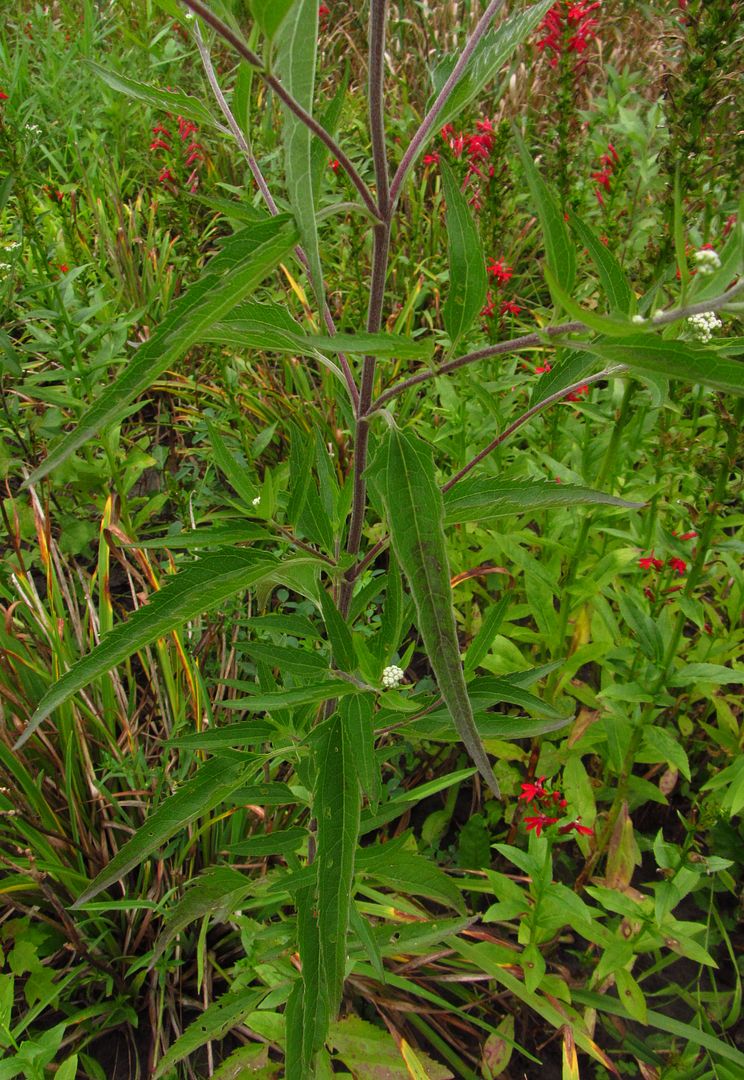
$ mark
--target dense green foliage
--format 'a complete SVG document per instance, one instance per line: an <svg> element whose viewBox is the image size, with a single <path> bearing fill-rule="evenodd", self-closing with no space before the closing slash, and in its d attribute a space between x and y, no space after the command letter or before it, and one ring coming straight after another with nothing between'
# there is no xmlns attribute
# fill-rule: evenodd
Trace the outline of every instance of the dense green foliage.
<svg viewBox="0 0 744 1080"><path fill-rule="evenodd" d="M741 949L744 783L742 687L742 274L744 266L737 72L738 3L435 3L405 0L319 5L313 0L62 1L49 7L16 0L0 33L0 451L4 548L0 585L0 1078L380 1077L733 1079L743 1075Z"/></svg>

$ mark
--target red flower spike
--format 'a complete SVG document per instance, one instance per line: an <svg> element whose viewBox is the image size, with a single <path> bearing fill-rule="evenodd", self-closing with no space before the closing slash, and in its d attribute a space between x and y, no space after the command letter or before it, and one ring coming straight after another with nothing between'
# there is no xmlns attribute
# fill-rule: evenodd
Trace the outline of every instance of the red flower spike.
<svg viewBox="0 0 744 1080"><path fill-rule="evenodd" d="M513 275L513 269L509 266L505 266L503 258L496 260L489 257L489 264L487 270L488 275L492 277L501 283L509 282Z"/></svg>
<svg viewBox="0 0 744 1080"><path fill-rule="evenodd" d="M668 560L668 565L680 574L685 574L687 567L685 561L678 557L674 557Z"/></svg>

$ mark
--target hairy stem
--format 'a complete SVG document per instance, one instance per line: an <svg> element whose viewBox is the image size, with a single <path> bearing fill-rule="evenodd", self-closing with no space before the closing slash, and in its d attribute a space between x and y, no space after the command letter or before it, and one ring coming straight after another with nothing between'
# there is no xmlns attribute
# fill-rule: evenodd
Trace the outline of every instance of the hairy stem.
<svg viewBox="0 0 744 1080"><path fill-rule="evenodd" d="M351 161L333 137L300 105L275 76L266 71L260 57L250 49L243 39L199 0L183 0L184 4L215 30L217 34L234 47L244 60L257 69L263 80L286 106L291 111L324 143L343 167L367 208L375 219L379 220L381 216L373 196Z"/></svg>

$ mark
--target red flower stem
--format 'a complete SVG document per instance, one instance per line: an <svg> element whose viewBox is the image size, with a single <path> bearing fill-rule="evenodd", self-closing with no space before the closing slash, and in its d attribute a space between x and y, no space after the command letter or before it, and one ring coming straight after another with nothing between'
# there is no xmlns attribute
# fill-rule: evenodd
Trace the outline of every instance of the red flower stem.
<svg viewBox="0 0 744 1080"><path fill-rule="evenodd" d="M436 124L440 115L467 65L476 47L485 34L492 20L505 0L492 0L473 31L452 71L424 119L412 138L394 175L390 190L390 205L394 207L409 171L421 151L428 136Z"/></svg>
<svg viewBox="0 0 744 1080"><path fill-rule="evenodd" d="M328 147L334 157L340 161L373 218L379 220L380 216L374 198L351 161L333 137L295 99L275 76L266 71L260 57L250 49L239 35L235 32L199 0L183 0L185 6L198 15L241 55L251 66L255 67L264 81L287 107L292 112Z"/></svg>

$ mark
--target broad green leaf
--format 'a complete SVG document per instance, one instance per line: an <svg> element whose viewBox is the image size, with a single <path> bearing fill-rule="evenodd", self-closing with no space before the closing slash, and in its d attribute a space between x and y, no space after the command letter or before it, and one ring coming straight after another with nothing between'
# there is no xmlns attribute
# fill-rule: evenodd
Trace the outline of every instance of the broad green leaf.
<svg viewBox="0 0 744 1080"><path fill-rule="evenodd" d="M370 486L374 487L385 508L394 552L408 581L418 614L418 628L440 690L464 745L491 791L500 798L499 788L476 728L463 673L455 621L444 527L444 502L435 476L432 450L415 437L390 427L382 439L374 461L367 471Z"/></svg>
<svg viewBox="0 0 744 1080"><path fill-rule="evenodd" d="M441 160L440 169L446 205L446 227L448 243L449 287L442 313L444 325L451 342L451 351L454 352L460 340L468 331L485 303L487 288L487 279L484 257L478 232L469 207L449 167Z"/></svg>
<svg viewBox="0 0 744 1080"><path fill-rule="evenodd" d="M352 755L361 789L367 796L371 805L376 806L380 797L380 772L374 749L375 739L373 716L374 710L374 696L370 694L362 694L343 698L339 705L339 712L347 731L352 748Z"/></svg>
<svg viewBox="0 0 744 1080"><path fill-rule="evenodd" d="M189 550L203 548L212 548L244 542L251 542L255 540L271 538L273 534L261 526L251 522L237 522L233 524L198 527L194 530L178 533L169 533L161 537L134 541L130 546L142 549L154 549Z"/></svg>
<svg viewBox="0 0 744 1080"><path fill-rule="evenodd" d="M327 983L323 976L319 924L316 908L316 895L314 885L317 880L317 869L315 865L306 869L313 871L313 886L305 886L296 893L295 902L297 911L298 941L302 970L302 994L300 1000L301 1037L300 1041L300 1071L294 1071L287 1060L286 1074L313 1077L316 1055L326 1040L330 1019L330 1011L327 993Z"/></svg>
<svg viewBox="0 0 744 1080"><path fill-rule="evenodd" d="M319 307L323 304L324 292L312 182L312 133L293 113L283 106L285 170L289 201L297 223L301 241L309 262L311 280ZM309 114L313 113L318 25L318 3L314 0L296 0L284 20L277 38L276 72L287 91Z"/></svg>
<svg viewBox="0 0 744 1080"><path fill-rule="evenodd" d="M271 40L276 34L291 8L295 0L248 0L251 13L266 37Z"/></svg>
<svg viewBox="0 0 744 1080"><path fill-rule="evenodd" d="M612 315L606 315L582 306L570 296L568 292L561 286L554 276L548 265L544 269L545 278L554 300L562 306L571 318L581 321L590 329L600 333L604 333L611 337L639 336L639 327L629 319L622 319Z"/></svg>
<svg viewBox="0 0 744 1080"><path fill-rule="evenodd" d="M317 823L317 869L318 877L317 918L319 935L321 976L331 1017L335 1018L341 999L345 975L346 947L350 905L353 893L354 859L359 830L360 794L351 741L346 724L337 713L327 722L317 753L317 776L314 795L313 808Z"/></svg>
<svg viewBox="0 0 744 1080"><path fill-rule="evenodd" d="M244 841L226 846L227 850L234 854L260 857L297 851L307 841L308 835L307 829L298 826L282 830L278 830L252 837Z"/></svg>
<svg viewBox="0 0 744 1080"><path fill-rule="evenodd" d="M95 679L107 672L140 649L163 637L195 616L218 606L226 599L243 590L267 574L277 563L275 557L263 551L236 548L218 550L187 565L126 620L102 638L98 646L75 664L44 694L31 720L16 744L16 749L24 744L42 722L53 710Z"/></svg>
<svg viewBox="0 0 744 1080"><path fill-rule="evenodd" d="M329 641L332 649L334 667L348 673L354 672L356 666L356 660L351 632L347 624L338 610L332 598L325 590L321 588L320 595L321 607Z"/></svg>
<svg viewBox="0 0 744 1080"><path fill-rule="evenodd" d="M245 467L241 465L229 450L216 426L206 420L206 424L212 451L210 458L225 478L247 506L252 506L254 499L257 495L257 488L250 478Z"/></svg>
<svg viewBox="0 0 744 1080"><path fill-rule="evenodd" d="M647 1025L647 1005L643 991L630 972L621 967L614 973L617 990L621 1001L631 1017L643 1025Z"/></svg>
<svg viewBox="0 0 744 1080"><path fill-rule="evenodd" d="M546 264L563 290L570 295L574 285L576 273L576 255L568 233L562 213L538 171L523 141L515 130L514 135L525 175L540 222L545 246Z"/></svg>
<svg viewBox="0 0 744 1080"><path fill-rule="evenodd" d="M569 211L570 223L580 242L586 247L599 275L601 283L608 301L610 311L628 315L631 311L633 300L632 290L616 258L608 248L584 222L573 212Z"/></svg>
<svg viewBox="0 0 744 1080"><path fill-rule="evenodd" d="M166 113L180 114L190 120L215 128L219 126L211 113L204 105L200 99L178 91L162 90L137 81L87 60L85 62L90 69L113 89L135 99L142 101Z"/></svg>
<svg viewBox="0 0 744 1080"><path fill-rule="evenodd" d="M196 775L186 782L171 795L152 813L129 841L121 848L72 906L78 907L121 878L160 848L173 836L192 822L220 805L244 780L247 769L254 766L244 759L236 761L219 758L202 765Z"/></svg>
<svg viewBox="0 0 744 1080"><path fill-rule="evenodd" d="M293 613L271 613L240 620L238 624L259 633L268 632L300 638L308 638L319 639L323 637L322 630L311 622L306 616ZM239 641L235 646L240 647Z"/></svg>
<svg viewBox="0 0 744 1080"><path fill-rule="evenodd" d="M324 130L335 138L338 132L349 83L351 68L347 58L344 71L333 97L327 104L319 116L319 120ZM323 177L327 171L329 155L329 148L317 137L313 139L311 150L311 169L313 197L317 207Z"/></svg>
<svg viewBox="0 0 744 1080"><path fill-rule="evenodd" d="M141 346L113 384L109 386L81 418L73 431L67 434L49 453L42 465L34 472L26 483L35 483L68 457L94 434L119 419L130 403L142 393L192 346L203 339L208 328L223 317L252 291L278 264L296 242L297 236L294 224L287 216L278 216L270 220L250 226L234 235L208 265L203 276L173 303L166 317L152 336Z"/></svg>
<svg viewBox="0 0 744 1080"><path fill-rule="evenodd" d="M545 481L506 481L488 477L462 480L445 494L445 524L450 525L467 521L477 521L481 523L516 514L560 507L591 504L598 504L631 509L640 509L645 504L631 502L585 487L553 483Z"/></svg>
<svg viewBox="0 0 744 1080"><path fill-rule="evenodd" d="M496 76L521 44L544 17L552 5L551 0L544 1L517 12L504 20L497 28L486 33L477 46L438 119L438 127L451 122ZM440 91L456 64L459 54L454 54L444 58L432 73L432 81L435 95ZM427 109L433 102L433 97L427 104Z"/></svg>
<svg viewBox="0 0 744 1080"><path fill-rule="evenodd" d="M247 1016L256 1009L267 993L267 988L256 989L251 988L227 992L217 1001L207 1007L201 1014L171 1046L158 1063L153 1074L153 1080L159 1080L167 1075L174 1075L170 1071L178 1063L191 1055L208 1042L221 1040L234 1028L242 1023Z"/></svg>
<svg viewBox="0 0 744 1080"><path fill-rule="evenodd" d="M257 712L272 712L278 709L289 709L308 704L320 704L325 701L351 694L360 693L360 688L353 683L333 679L317 682L313 685L268 693L259 693L238 699L223 702L221 707Z"/></svg>
<svg viewBox="0 0 744 1080"><path fill-rule="evenodd" d="M360 863L358 873L365 877L370 877L382 884L397 891L407 894L426 897L451 907L460 912L465 911L460 891L451 879L435 865L422 856L405 852L389 855L385 851L386 845L376 845L376 847L364 849L365 857Z"/></svg>
<svg viewBox="0 0 744 1080"><path fill-rule="evenodd" d="M224 865L210 868L200 875L187 888L184 895L166 914L164 927L155 944L149 966L154 965L170 943L181 931L195 921L207 915L215 915L224 919L239 907L239 902L254 889L254 883L251 878Z"/></svg>
<svg viewBox="0 0 744 1080"><path fill-rule="evenodd" d="M685 664L673 672L669 679L669 686L685 686L709 683L721 685L730 684L739 684L744 681L741 668L737 669L718 664L698 662Z"/></svg>
<svg viewBox="0 0 744 1080"><path fill-rule="evenodd" d="M416 1076L402 1055L402 1051L388 1031L354 1015L332 1024L329 1041L337 1053L339 1059L351 1070L354 1077L384 1080L410 1080ZM447 1080L453 1076L452 1072L421 1051L417 1050L417 1067L425 1070L417 1075L432 1080Z"/></svg>
<svg viewBox="0 0 744 1080"><path fill-rule="evenodd" d="M232 723L224 727L214 728L179 736L171 740L172 745L192 749L202 749L209 752L232 747L240 748L269 741L276 736L276 729L268 722L253 720L254 721Z"/></svg>
<svg viewBox="0 0 744 1080"><path fill-rule="evenodd" d="M621 340L600 339L583 343L573 343L575 348L590 352L607 362L627 365L633 374L648 372L682 380L692 384L701 384L724 392L744 394L744 363L718 354L713 350L703 346L680 340L667 340L651 335L639 335Z"/></svg>
<svg viewBox="0 0 744 1080"><path fill-rule="evenodd" d="M329 673L329 664L328 657L316 651L311 651L301 648L295 648L253 641L241 643L241 650L256 661L265 663L272 667L278 667L283 671L306 677L320 677L325 673Z"/></svg>
<svg viewBox="0 0 744 1080"><path fill-rule="evenodd" d="M512 740L534 738L565 727L572 720L571 715L558 718L535 718L520 716L513 717L508 715L491 712L474 712L474 719L480 738L484 741L493 739ZM421 739L443 742L450 742L456 739L456 731L449 716L423 717L406 725L406 732Z"/></svg>
<svg viewBox="0 0 744 1080"><path fill-rule="evenodd" d="M489 608L475 637L468 648L465 659L464 666L466 675L472 674L481 662L487 655L511 602L511 597L507 594ZM445 514L446 512L446 495L445 497Z"/></svg>

